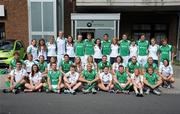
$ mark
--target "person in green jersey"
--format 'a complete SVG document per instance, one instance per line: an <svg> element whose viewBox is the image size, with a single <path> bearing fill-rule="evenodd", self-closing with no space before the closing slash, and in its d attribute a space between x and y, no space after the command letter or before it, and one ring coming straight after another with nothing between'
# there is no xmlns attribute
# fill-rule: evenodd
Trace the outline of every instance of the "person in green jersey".
<svg viewBox="0 0 180 114"><path fill-rule="evenodd" d="M131 59L130 63L129 61L126 67L126 71L129 76L130 76L134 73L134 69L140 69L140 65L137 61L136 55L135 57L134 55Z"/></svg>
<svg viewBox="0 0 180 114"><path fill-rule="evenodd" d="M122 92L125 93L129 93L129 90L131 86L131 80L128 75L124 70L124 66L122 65L120 65L118 69L119 69L116 73L114 79L114 85L117 90L116 89L116 93Z"/></svg>
<svg viewBox="0 0 180 114"><path fill-rule="evenodd" d="M102 56L102 61L98 63L98 71L101 72L102 72L102 71L104 68L106 66L110 68L111 68L111 66L110 62L107 61L107 56L105 55Z"/></svg>
<svg viewBox="0 0 180 114"><path fill-rule="evenodd" d="M39 56L39 61L38 65L39 67L39 71L43 74L47 74L48 70L47 69L47 63L44 59L44 56L42 55Z"/></svg>
<svg viewBox="0 0 180 114"><path fill-rule="evenodd" d="M25 69L22 68L22 62L20 61L16 61L16 68L12 70L9 74L11 76L10 80L11 78L10 83L8 89L4 89L3 92L5 93L10 92L14 92L12 93L17 94L20 89L21 91L23 87L24 89L24 85L26 81L24 79L27 75L28 77L28 75Z"/></svg>
<svg viewBox="0 0 180 114"><path fill-rule="evenodd" d="M78 72L76 72L76 66L75 65L71 65L70 67L70 71L66 73L63 79L64 79L64 82L66 90L63 91L66 93L70 93L74 95L76 94L76 90L80 87L82 83L79 81L79 77L80 77Z"/></svg>
<svg viewBox="0 0 180 114"><path fill-rule="evenodd" d="M76 41L74 46L75 48L75 55L81 58L82 63L85 64L85 60L84 57L85 53L84 52L84 47L85 49L84 44L82 39L82 35L78 35L77 37L77 41Z"/></svg>
<svg viewBox="0 0 180 114"><path fill-rule="evenodd" d="M144 76L144 82L146 90L145 94L149 94L151 90L154 94L159 95L161 94L159 90L158 89L159 86L161 85L162 81L160 77L155 73L152 67L150 67L149 66L148 71Z"/></svg>
<svg viewBox="0 0 180 114"><path fill-rule="evenodd" d="M103 40L101 41L102 55L106 55L108 59L108 61L110 61L110 57L109 56L111 52L111 41L109 39L109 35L108 34L104 34L103 36Z"/></svg>
<svg viewBox="0 0 180 114"><path fill-rule="evenodd" d="M51 63L52 65L51 64L52 69L48 71L48 92L54 92L58 93L62 92L60 91L64 86L64 84L62 82L62 72L61 74L60 70L57 69L57 63Z"/></svg>
<svg viewBox="0 0 180 114"><path fill-rule="evenodd" d="M149 57L147 62L144 66L143 70L143 74L145 74L146 73L148 68L151 67L153 67L153 70L156 71L154 72L158 74L158 68L157 64L153 62L153 58L151 57Z"/></svg>
<svg viewBox="0 0 180 114"><path fill-rule="evenodd" d="M14 52L13 56L15 57L10 61L9 67L9 71L10 71L16 68L16 63L17 61L21 61L24 68L24 64L23 60L20 59L20 55L19 52L15 51L17 52Z"/></svg>
<svg viewBox="0 0 180 114"><path fill-rule="evenodd" d="M119 43L120 47L119 46L119 51L120 57L121 55L123 59L123 63L126 65L127 65L129 59L130 53L130 46L131 42L127 39L127 35L125 34L123 34L122 39Z"/></svg>
<svg viewBox="0 0 180 114"><path fill-rule="evenodd" d="M25 66L24 61L20 59L20 55L19 52L15 51L17 52L14 52L13 56L14 54L14 58L10 61L8 72L10 72L15 69L16 69L16 65L17 61L21 61L23 69ZM6 76L6 80L5 85L8 87L10 85L11 77L9 74L7 75Z"/></svg>
<svg viewBox="0 0 180 114"><path fill-rule="evenodd" d="M64 56L64 60L61 61L60 66L60 70L63 74L64 75L68 72L70 71L70 66L73 64L72 61L69 60L69 55L65 54Z"/></svg>
<svg viewBox="0 0 180 114"><path fill-rule="evenodd" d="M87 64L87 70L85 70L83 71L79 80L82 82L83 82L84 87L83 92L83 93L87 93L92 92L94 94L98 92L96 90L95 87L97 84L98 79L97 72L97 71L92 69L92 65L91 64Z"/></svg>
<svg viewBox="0 0 180 114"><path fill-rule="evenodd" d="M93 41L91 33L87 33L87 39L84 40L85 54L85 64L87 61L88 56L89 56L92 55L90 56L94 55L94 39Z"/></svg>
<svg viewBox="0 0 180 114"><path fill-rule="evenodd" d="M138 61L140 64L142 68L145 64L146 64L147 60L148 51L149 43L146 39L145 41L145 34L142 34L140 37L139 41L137 42L138 48Z"/></svg>
<svg viewBox="0 0 180 114"><path fill-rule="evenodd" d="M169 60L170 64L173 64L174 62L174 51L172 45L167 44L167 39L165 38L163 39L162 40L162 44L159 49L159 55L158 53L160 60L160 65L164 64L163 63L164 58L165 59Z"/></svg>

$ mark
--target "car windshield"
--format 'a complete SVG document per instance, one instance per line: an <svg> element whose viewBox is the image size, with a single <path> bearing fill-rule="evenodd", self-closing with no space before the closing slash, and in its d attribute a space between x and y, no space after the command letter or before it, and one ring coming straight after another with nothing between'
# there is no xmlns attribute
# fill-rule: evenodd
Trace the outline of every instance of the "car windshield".
<svg viewBox="0 0 180 114"><path fill-rule="evenodd" d="M0 50L8 50L8 51L13 49L13 42L11 41L0 41Z"/></svg>

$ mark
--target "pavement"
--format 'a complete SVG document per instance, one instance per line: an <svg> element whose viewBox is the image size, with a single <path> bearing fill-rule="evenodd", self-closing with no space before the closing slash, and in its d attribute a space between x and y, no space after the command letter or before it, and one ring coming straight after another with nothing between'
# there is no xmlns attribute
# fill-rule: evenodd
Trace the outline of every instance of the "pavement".
<svg viewBox="0 0 180 114"><path fill-rule="evenodd" d="M59 94L33 93L21 93L17 95L11 94L6 94L0 93L0 114L180 114L180 103L178 99L180 99L180 95L174 94L164 94L160 96L158 96L151 94L144 97L143 98L137 97L132 93L130 95L120 94L115 94L100 92L99 91L96 95L90 94L85 94L79 93L75 96L71 95Z"/></svg>

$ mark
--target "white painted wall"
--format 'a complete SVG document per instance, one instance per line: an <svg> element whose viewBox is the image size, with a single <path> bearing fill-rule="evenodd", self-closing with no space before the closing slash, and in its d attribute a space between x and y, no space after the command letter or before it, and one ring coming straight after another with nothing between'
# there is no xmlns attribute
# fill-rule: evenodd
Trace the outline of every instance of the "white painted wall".
<svg viewBox="0 0 180 114"><path fill-rule="evenodd" d="M76 0L76 5L79 6L179 6L180 4L180 0Z"/></svg>

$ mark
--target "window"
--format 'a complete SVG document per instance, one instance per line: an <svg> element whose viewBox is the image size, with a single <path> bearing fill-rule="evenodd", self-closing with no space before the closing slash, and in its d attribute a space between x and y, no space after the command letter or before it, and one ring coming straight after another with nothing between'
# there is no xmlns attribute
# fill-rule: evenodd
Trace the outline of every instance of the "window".
<svg viewBox="0 0 180 114"><path fill-rule="evenodd" d="M167 37L168 33L168 28L167 24L134 24L132 27L132 38L136 39L137 40L139 39L142 33L144 33L147 40L149 40L154 37L157 41L157 45L158 44L162 43L160 42L162 38Z"/></svg>
<svg viewBox="0 0 180 114"><path fill-rule="evenodd" d="M5 23L0 23L0 40L5 38Z"/></svg>
<svg viewBox="0 0 180 114"><path fill-rule="evenodd" d="M29 44L32 38L38 40L42 38L45 38L43 39L47 40L47 37L45 36L51 35L56 36L57 34L57 4L57 0L28 0L29 10L28 8L29 14ZM58 0L58 2L63 2L63 0ZM62 11L63 13L63 10Z"/></svg>

